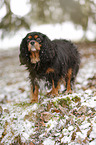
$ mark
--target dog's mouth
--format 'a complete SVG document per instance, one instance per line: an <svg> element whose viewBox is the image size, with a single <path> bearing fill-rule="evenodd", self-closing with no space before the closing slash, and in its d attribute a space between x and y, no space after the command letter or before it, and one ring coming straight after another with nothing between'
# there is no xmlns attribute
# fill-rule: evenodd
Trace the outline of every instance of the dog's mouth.
<svg viewBox="0 0 96 145"><path fill-rule="evenodd" d="M37 51L35 47L36 46L30 46L31 48L30 47L30 52Z"/></svg>
<svg viewBox="0 0 96 145"><path fill-rule="evenodd" d="M40 47L41 45L37 42L35 40L31 40L28 45L28 50L30 53L31 64L32 63L34 64L40 61L39 53L40 49Z"/></svg>

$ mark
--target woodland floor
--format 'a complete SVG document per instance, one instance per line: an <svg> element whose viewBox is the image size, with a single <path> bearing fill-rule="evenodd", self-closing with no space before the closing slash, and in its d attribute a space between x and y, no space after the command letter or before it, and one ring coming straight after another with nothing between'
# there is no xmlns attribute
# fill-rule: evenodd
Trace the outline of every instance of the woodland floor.
<svg viewBox="0 0 96 145"><path fill-rule="evenodd" d="M67 95L60 93L59 96L53 98L51 97L49 98L45 95L47 90L43 88L41 93L40 91L39 99L39 103L30 104L30 96L29 98L30 90L30 84L28 78L28 73L23 66L20 66L19 59L18 54L19 56L19 50L17 49L8 50L4 51L0 51L0 145L59 145L81 145L85 144L90 145L96 145L96 43L79 43L78 46L81 56L81 63L79 72L76 81L74 92L73 94Z"/></svg>

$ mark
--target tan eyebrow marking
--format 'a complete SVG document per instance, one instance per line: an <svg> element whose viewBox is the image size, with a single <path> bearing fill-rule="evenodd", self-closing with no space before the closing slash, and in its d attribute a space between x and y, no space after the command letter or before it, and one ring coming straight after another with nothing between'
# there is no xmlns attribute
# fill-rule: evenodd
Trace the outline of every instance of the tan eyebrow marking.
<svg viewBox="0 0 96 145"><path fill-rule="evenodd" d="M33 38L31 37L33 36L28 36L29 39Z"/></svg>
<svg viewBox="0 0 96 145"><path fill-rule="evenodd" d="M39 35L34 35L35 40L38 36Z"/></svg>

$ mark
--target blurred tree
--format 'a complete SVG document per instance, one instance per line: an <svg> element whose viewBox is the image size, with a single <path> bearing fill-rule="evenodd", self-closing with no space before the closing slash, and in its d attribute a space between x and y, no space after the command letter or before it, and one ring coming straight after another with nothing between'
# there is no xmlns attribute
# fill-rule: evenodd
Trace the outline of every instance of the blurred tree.
<svg viewBox="0 0 96 145"><path fill-rule="evenodd" d="M31 0L27 1L29 2L31 7L29 13L22 17L19 16L14 14L11 9L10 4L10 0L1 0L0 5L0 9L4 7L5 5L6 9L6 13L2 19L0 21L0 29L2 29L2 34L4 35L9 33L10 32L12 33L18 30L23 27L27 29L29 29L32 24L52 23L61 23L65 21L71 21L75 24L77 25L81 25L84 31L86 32L87 28L88 29L90 21L95 24L96 24L96 2L93 0Z"/></svg>
<svg viewBox="0 0 96 145"><path fill-rule="evenodd" d="M21 28L24 27L28 29L30 28L30 27L27 20L26 21L26 17L20 17L16 15L11 11L10 4L10 0L1 0L0 5L0 9L4 7L6 7L6 13L2 19L0 21L0 29L2 29L2 37L3 37L9 33L10 32L14 34L14 32L15 32Z"/></svg>

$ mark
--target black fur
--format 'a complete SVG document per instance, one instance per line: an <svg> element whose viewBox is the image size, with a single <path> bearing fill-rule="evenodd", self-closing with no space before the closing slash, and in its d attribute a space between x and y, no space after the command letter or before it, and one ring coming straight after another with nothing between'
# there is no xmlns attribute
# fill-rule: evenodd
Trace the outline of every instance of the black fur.
<svg viewBox="0 0 96 145"><path fill-rule="evenodd" d="M51 41L47 36L41 33L37 32L34 32L27 34L25 38L22 41L20 47L20 56L19 54L21 65L25 65L29 71L30 75L29 76L31 80L31 82L33 86L37 83L37 79L47 79L51 84L53 79L56 87L58 82L62 77L65 78L66 83L67 85L67 81L66 74L68 73L68 69L72 68L71 85L75 82L74 81L76 76L79 69L80 59L79 52L78 54L77 48L74 44L69 41L61 39L59 40L55 40ZM41 43L40 41L41 46L39 54L40 58L40 61L35 64L32 64L30 60L30 53L28 50L28 36L32 35L30 36L38 35L41 41ZM55 69L54 70L54 74L53 72L46 74L46 70L49 68Z"/></svg>

